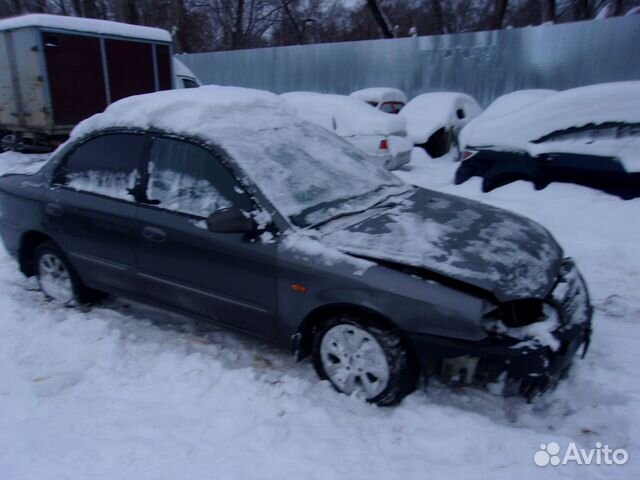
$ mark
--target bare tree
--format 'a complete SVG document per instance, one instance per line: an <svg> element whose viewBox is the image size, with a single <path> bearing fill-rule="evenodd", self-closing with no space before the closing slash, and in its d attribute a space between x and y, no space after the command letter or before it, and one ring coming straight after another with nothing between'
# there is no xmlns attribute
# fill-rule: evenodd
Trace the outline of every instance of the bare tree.
<svg viewBox="0 0 640 480"><path fill-rule="evenodd" d="M448 33L448 29L444 19L443 10L441 0L431 0L431 4L433 11L433 15L435 19L436 23L438 27L438 33L443 34Z"/></svg>
<svg viewBox="0 0 640 480"><path fill-rule="evenodd" d="M542 23L552 22L552 23L556 21L556 4L555 0L541 0L540 3L541 13L541 17Z"/></svg>
<svg viewBox="0 0 640 480"><path fill-rule="evenodd" d="M367 0L367 4L384 38L394 38L394 32L387 18L381 8L377 0Z"/></svg>
<svg viewBox="0 0 640 480"><path fill-rule="evenodd" d="M492 28L496 29L502 28L507 9L508 4L508 0L495 0L494 7L494 15Z"/></svg>

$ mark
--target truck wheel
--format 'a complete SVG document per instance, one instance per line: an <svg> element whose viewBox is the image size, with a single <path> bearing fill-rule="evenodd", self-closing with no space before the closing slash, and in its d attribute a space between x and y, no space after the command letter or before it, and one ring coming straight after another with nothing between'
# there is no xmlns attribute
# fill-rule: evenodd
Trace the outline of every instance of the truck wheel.
<svg viewBox="0 0 640 480"><path fill-rule="evenodd" d="M92 303L100 299L103 295L102 293L88 288L83 284L64 254L56 245L47 241L39 245L34 251L34 263L36 267L36 274L41 289L47 298L54 303L65 306L72 306L78 304Z"/></svg>
<svg viewBox="0 0 640 480"><path fill-rule="evenodd" d="M365 320L344 316L337 316L326 322L314 336L312 349L315 369L322 379L328 379L337 391L349 395L355 392L362 394L367 401L382 406L395 405L416 388L418 373L415 364L402 339L396 330L378 328Z"/></svg>

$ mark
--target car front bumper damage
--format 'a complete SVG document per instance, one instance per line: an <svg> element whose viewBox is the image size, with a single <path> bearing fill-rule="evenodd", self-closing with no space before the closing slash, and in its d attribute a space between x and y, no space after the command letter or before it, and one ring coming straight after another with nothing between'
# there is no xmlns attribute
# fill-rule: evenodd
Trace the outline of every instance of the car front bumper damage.
<svg viewBox="0 0 640 480"><path fill-rule="evenodd" d="M413 333L409 338L426 374L435 377L448 384L482 386L507 395L522 395L530 399L553 387L568 373L576 354L585 355L589 347L592 330L592 308L585 282L571 259L564 260L558 282L545 302L557 310L560 325L551 332L554 342L550 345L533 338L526 339L509 337L508 334L498 337L489 337L476 342Z"/></svg>

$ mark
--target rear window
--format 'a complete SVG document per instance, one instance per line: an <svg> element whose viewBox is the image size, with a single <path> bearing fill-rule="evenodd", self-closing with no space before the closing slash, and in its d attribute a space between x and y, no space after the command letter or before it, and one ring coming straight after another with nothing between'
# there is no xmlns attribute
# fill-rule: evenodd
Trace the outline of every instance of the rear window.
<svg viewBox="0 0 640 480"><path fill-rule="evenodd" d="M385 102L380 106L380 110L386 113L396 114L400 112L404 105L404 103L400 102Z"/></svg>

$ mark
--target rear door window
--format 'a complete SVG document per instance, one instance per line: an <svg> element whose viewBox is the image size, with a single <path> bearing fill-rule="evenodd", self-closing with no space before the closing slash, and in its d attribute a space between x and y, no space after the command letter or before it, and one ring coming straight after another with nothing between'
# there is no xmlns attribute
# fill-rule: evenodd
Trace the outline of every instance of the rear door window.
<svg viewBox="0 0 640 480"><path fill-rule="evenodd" d="M149 177L146 194L148 200L159 207L168 210L204 218L221 209L235 207L248 211L252 209L251 200L233 176L216 156L201 146L183 140L171 138L154 138L149 156Z"/></svg>
<svg viewBox="0 0 640 480"><path fill-rule="evenodd" d="M139 167L145 144L145 136L141 134L105 134L91 139L76 148L63 160L54 177L54 183L68 187L72 189L130 201L134 201L134 191L139 181Z"/></svg>

